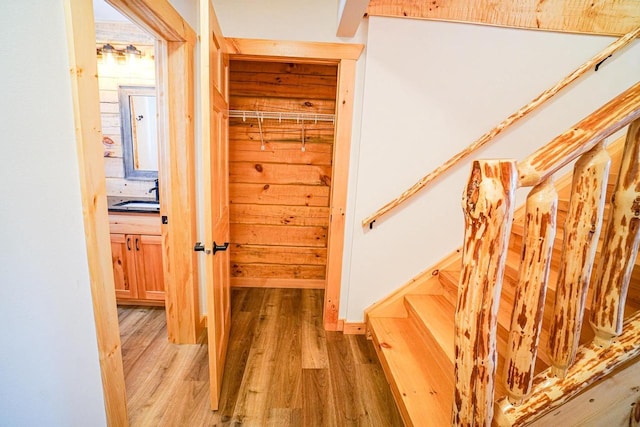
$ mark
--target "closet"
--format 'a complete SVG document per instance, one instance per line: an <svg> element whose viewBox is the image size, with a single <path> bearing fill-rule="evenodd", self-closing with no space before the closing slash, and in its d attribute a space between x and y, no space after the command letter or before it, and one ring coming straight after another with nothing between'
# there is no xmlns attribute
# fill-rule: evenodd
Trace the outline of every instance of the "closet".
<svg viewBox="0 0 640 427"><path fill-rule="evenodd" d="M331 192L337 79L337 66L332 65L234 60L230 62L229 91L229 171L231 286L269 287L324 288L326 283L327 242L330 213L329 205Z"/></svg>

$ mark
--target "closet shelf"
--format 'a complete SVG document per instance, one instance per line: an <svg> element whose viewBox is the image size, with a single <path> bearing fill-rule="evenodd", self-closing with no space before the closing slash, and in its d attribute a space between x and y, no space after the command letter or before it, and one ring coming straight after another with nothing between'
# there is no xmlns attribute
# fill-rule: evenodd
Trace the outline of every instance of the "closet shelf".
<svg viewBox="0 0 640 427"><path fill-rule="evenodd" d="M330 122L335 124L335 114L329 114L304 113L286 112L256 111L254 110L228 110L229 118L257 119L264 120L276 120L280 121L285 120L294 120L301 123Z"/></svg>

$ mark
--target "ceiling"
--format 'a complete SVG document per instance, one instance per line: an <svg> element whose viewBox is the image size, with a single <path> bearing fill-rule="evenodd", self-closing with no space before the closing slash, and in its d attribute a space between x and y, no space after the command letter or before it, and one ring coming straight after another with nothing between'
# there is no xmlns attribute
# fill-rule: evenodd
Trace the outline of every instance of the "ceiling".
<svg viewBox="0 0 640 427"><path fill-rule="evenodd" d="M103 0L93 0L94 16L94 21L105 22L130 22L126 17L121 14L115 9Z"/></svg>

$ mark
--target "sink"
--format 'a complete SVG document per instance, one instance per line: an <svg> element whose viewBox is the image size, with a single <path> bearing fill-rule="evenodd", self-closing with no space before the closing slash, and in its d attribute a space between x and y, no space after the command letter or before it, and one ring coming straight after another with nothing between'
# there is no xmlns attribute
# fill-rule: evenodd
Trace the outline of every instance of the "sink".
<svg viewBox="0 0 640 427"><path fill-rule="evenodd" d="M159 207L159 202L153 201L138 201L134 200L132 201L126 201L119 203L115 204L114 206L130 209L155 210L159 210L160 206Z"/></svg>

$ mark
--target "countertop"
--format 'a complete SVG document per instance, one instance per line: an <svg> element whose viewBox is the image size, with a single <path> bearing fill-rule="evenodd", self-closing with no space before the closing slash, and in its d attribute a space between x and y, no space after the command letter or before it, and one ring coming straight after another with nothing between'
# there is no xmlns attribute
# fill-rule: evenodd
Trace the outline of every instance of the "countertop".
<svg viewBox="0 0 640 427"><path fill-rule="evenodd" d="M131 197L109 196L107 198L109 212L115 212L138 213L146 213L159 214L159 208L155 208L154 206L144 207L136 206L138 207L133 208L125 206L116 206L119 204L125 202L131 201L150 202L154 202L154 199L146 199Z"/></svg>

